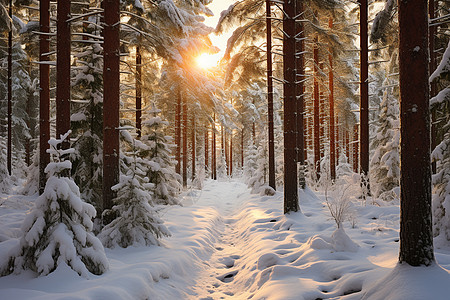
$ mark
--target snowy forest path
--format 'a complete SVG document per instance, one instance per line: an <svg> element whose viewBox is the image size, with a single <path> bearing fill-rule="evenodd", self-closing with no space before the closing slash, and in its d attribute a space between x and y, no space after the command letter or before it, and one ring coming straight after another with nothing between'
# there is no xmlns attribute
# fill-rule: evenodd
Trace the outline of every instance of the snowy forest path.
<svg viewBox="0 0 450 300"><path fill-rule="evenodd" d="M248 199L250 192L245 183L234 181L229 182L209 182L202 192L198 204L201 204L203 199L215 199L214 203L220 216L216 225L217 233L217 240L209 260L210 261L204 262L206 266L198 275L195 281L196 285L191 288L192 294L189 299L204 300L211 300L232 298L236 299L236 292L245 290L233 281L240 270L237 264L244 250L239 247L239 237L235 223L238 221L236 217L244 199Z"/></svg>

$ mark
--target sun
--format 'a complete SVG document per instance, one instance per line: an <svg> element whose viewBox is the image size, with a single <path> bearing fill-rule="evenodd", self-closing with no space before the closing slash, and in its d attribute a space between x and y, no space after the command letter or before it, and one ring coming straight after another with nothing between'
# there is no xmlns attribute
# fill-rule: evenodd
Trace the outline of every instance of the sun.
<svg viewBox="0 0 450 300"><path fill-rule="evenodd" d="M205 69L209 69L217 66L220 59L220 54L212 54L204 53L196 57L196 62L198 67Z"/></svg>

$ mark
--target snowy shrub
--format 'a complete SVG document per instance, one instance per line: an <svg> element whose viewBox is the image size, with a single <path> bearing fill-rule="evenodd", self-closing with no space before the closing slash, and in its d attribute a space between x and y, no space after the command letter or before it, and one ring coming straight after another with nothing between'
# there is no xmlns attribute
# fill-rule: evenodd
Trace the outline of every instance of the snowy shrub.
<svg viewBox="0 0 450 300"><path fill-rule="evenodd" d="M349 196L349 193L351 185L349 184L340 184L335 186L335 191L329 191L328 188L325 188L325 194L326 204L332 217L336 224L337 228L341 228L346 220L349 220L354 213L353 204Z"/></svg>
<svg viewBox="0 0 450 300"><path fill-rule="evenodd" d="M46 275L54 271L59 265L64 264L69 266L80 275L87 278L90 272L97 275L104 273L110 267L101 243L91 231L93 226L92 220L96 214L95 208L81 199L79 189L72 179L63 175L69 172L71 168L71 162L65 159L69 153L73 153L74 149L60 150L56 148L66 139L70 131L58 140L52 139L49 142L51 148L47 151L51 154L53 162L49 163L45 170L49 175L43 194L37 198L34 208L26 217L22 226L23 235L18 246L10 260L9 271L18 272L23 269L30 269L42 275Z"/></svg>
<svg viewBox="0 0 450 300"><path fill-rule="evenodd" d="M220 179L227 179L227 165L225 157L225 152L223 148L220 152L220 158L218 162L217 171L217 178Z"/></svg>
<svg viewBox="0 0 450 300"><path fill-rule="evenodd" d="M157 211L154 206L154 202L152 190L155 184L149 182L147 175L148 170L152 167L152 162L144 158L149 148L144 144L137 140L132 140L134 147L125 155L121 155L121 174L119 183L111 188L118 193L113 201L114 205L111 210L112 214L115 218L103 228L99 236L105 246L109 248L113 248L117 245L124 248L133 245L159 245L158 238L171 235L168 230L163 224L163 222L157 215ZM121 135L129 141L132 137L126 132L122 131Z"/></svg>
<svg viewBox="0 0 450 300"><path fill-rule="evenodd" d="M37 193L39 189L39 147L34 153L32 157L32 162L30 166L28 167L27 174L28 174L22 188L21 193L25 195L32 195Z"/></svg>
<svg viewBox="0 0 450 300"><path fill-rule="evenodd" d="M12 184L8 171L6 163L6 158L4 153L1 149L0 152L0 191L1 193L5 193L9 192L10 189Z"/></svg>
<svg viewBox="0 0 450 300"><path fill-rule="evenodd" d="M244 169L243 167L244 179L247 184L248 184L250 179L254 174L256 171L258 166L257 161L258 153L257 148L253 141L253 139L251 139L247 148L245 152L244 159Z"/></svg>

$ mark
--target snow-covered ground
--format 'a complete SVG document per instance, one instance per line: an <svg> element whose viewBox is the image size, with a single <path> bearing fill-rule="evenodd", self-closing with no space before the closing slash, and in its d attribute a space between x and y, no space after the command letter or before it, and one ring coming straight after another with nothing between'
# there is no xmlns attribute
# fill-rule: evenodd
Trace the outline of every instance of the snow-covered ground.
<svg viewBox="0 0 450 300"><path fill-rule="evenodd" d="M283 193L277 192L275 196L261 196L250 193L245 184L238 181L216 181L208 180L203 190L192 190L183 194L183 206L169 206L161 215L173 236L163 240L163 246L105 249L110 263L110 270L101 276L91 275L89 279L83 278L66 266L60 266L56 271L45 277L37 277L29 271L21 274L0 277L0 299L169 299L304 299L308 300L321 299L450 299L450 249L436 249L437 266L416 268L397 265L398 249L399 207L395 205L363 203L354 198L351 217L344 224L345 231L337 229L325 203L325 197L308 190L299 194L302 212L283 216ZM0 195L0 260L6 259L9 251L18 241L21 222L35 198L16 195Z"/></svg>

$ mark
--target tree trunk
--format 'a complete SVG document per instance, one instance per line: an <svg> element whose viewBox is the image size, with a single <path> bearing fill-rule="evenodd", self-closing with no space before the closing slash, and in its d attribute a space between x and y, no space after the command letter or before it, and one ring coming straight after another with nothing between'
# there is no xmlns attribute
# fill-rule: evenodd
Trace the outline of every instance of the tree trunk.
<svg viewBox="0 0 450 300"><path fill-rule="evenodd" d="M399 59L400 81L400 127L401 167L400 184L401 188L400 244L399 262L415 266L423 265L428 266L432 265L434 261L432 226L431 199L430 131L428 64L428 25L427 0L418 0L416 1L399 1Z"/></svg>
<svg viewBox="0 0 450 300"><path fill-rule="evenodd" d="M50 155L46 151L49 147L48 141L50 138L50 91L49 87L50 83L50 67L46 62L50 60L48 54L50 51L49 34L50 30L50 0L41 0L40 3L40 46L39 53L40 51L39 65L40 87L39 91L40 95L39 120L39 193L42 194L47 180L47 177L44 171L50 160Z"/></svg>
<svg viewBox="0 0 450 300"><path fill-rule="evenodd" d="M136 93L136 126L137 138L141 138L141 132L142 128L141 124L142 108L142 61L140 47L138 44L136 47L136 73L135 77Z"/></svg>
<svg viewBox="0 0 450 300"><path fill-rule="evenodd" d="M7 167L9 175L12 175L12 45L12 35L13 25L11 20L10 25L10 29L8 33L8 54L7 87L7 98L8 96L7 105L7 124L8 129L7 136ZM9 16L12 21L12 0L9 0Z"/></svg>
<svg viewBox="0 0 450 300"><path fill-rule="evenodd" d="M176 172L181 175L181 107L182 103L181 86L179 86L177 92L177 101L175 119L175 132L176 154L176 159L177 163L176 168Z"/></svg>
<svg viewBox="0 0 450 300"><path fill-rule="evenodd" d="M368 176L369 166L369 113L368 68L368 4L367 0L360 0L360 76L360 157L361 173Z"/></svg>
<svg viewBox="0 0 450 300"><path fill-rule="evenodd" d="M230 142L229 159L230 164L229 169L229 174L231 177L233 170L233 130L231 130L230 138Z"/></svg>
<svg viewBox="0 0 450 300"><path fill-rule="evenodd" d="M217 176L216 159L216 137L215 118L215 114L213 115L212 134L212 159L211 157L212 165L212 178L213 180L217 180Z"/></svg>
<svg viewBox="0 0 450 300"><path fill-rule="evenodd" d="M103 209L111 209L115 195L111 188L119 182L119 131L120 81L120 70L119 66L120 60L120 49L119 25L120 17L119 0L104 0L104 27L103 31L104 37L104 57L103 80L104 87L103 110L103 205Z"/></svg>
<svg viewBox="0 0 450 300"><path fill-rule="evenodd" d="M242 128L241 135L241 167L243 170L244 166L244 132Z"/></svg>
<svg viewBox="0 0 450 300"><path fill-rule="evenodd" d="M193 113L192 115L192 128L191 135L192 143L191 141L192 151L192 180L194 180L196 175L196 134L195 117Z"/></svg>
<svg viewBox="0 0 450 300"><path fill-rule="evenodd" d="M317 181L320 177L320 118L320 98L318 77L319 51L318 44L318 40L317 35L314 39L314 47L313 51L314 67L314 80L313 84L314 110L313 114L314 118L313 126L314 130L314 166L316 171L316 175Z"/></svg>
<svg viewBox="0 0 450 300"><path fill-rule="evenodd" d="M283 4L283 29L284 33L283 44L283 66L284 82L283 86L284 94L284 180L284 213L295 212L299 210L297 180L297 167L296 160L297 156L296 145L296 81L295 56L296 52L295 25L295 4L296 0L285 0Z"/></svg>
<svg viewBox="0 0 450 300"><path fill-rule="evenodd" d="M57 58L56 71L57 75L56 82L56 137L59 138L70 130L70 92L71 80L70 76L71 62L71 39L70 24L68 21L71 11L71 0L66 1L57 1ZM68 149L70 145L69 136L61 145L61 149Z"/></svg>
<svg viewBox="0 0 450 300"><path fill-rule="evenodd" d="M209 135L208 128L209 127L205 126L205 135L204 139L205 147L204 151L205 159L205 171L209 170L208 169L209 162L208 160L209 144L208 146Z"/></svg>
<svg viewBox="0 0 450 300"><path fill-rule="evenodd" d="M353 152L353 169L355 173L358 173L359 169L358 159L359 149L359 143L358 139L359 135L359 128L358 124L355 124L354 127L354 135L352 144Z"/></svg>
<svg viewBox="0 0 450 300"><path fill-rule="evenodd" d="M429 51L430 55L429 66L429 71L430 75L433 73L437 66L436 56L435 49L435 44L436 26L429 26ZM436 111L434 108L431 115L432 119L431 124L431 149L434 150L437 145L437 129L435 124L436 120ZM429 19L432 19L436 17L435 9L435 5L436 5L434 0L429 0ZM437 83L438 82L434 81L429 84L431 85L430 92L430 98L436 96L437 92ZM435 174L436 172L436 163L434 160L432 163L432 173Z"/></svg>
<svg viewBox="0 0 450 300"><path fill-rule="evenodd" d="M187 135L188 120L187 109L187 97L183 97L183 115L182 113L183 119L183 140L182 138L183 146L183 170L182 174L183 182L183 187L187 187L187 158L188 154L187 147L188 140Z"/></svg>
<svg viewBox="0 0 450 300"><path fill-rule="evenodd" d="M330 154L330 171L331 179L334 180L336 179L336 163L335 130L334 104L334 86L333 63L333 58L331 49L330 47L329 60L329 114L330 118L329 121L329 132ZM333 20L331 17L329 20L329 28L332 29L333 27Z"/></svg>
<svg viewBox="0 0 450 300"><path fill-rule="evenodd" d="M304 37L305 39L303 22L297 20L296 25L296 33L297 37L296 48L296 69L297 76L296 80L297 82L296 87L297 117L297 161L300 165L299 183L301 188L304 189L306 185L304 171L305 154L304 137L304 80L306 80L304 66ZM296 16L300 16L302 19L304 12L303 1L296 1Z"/></svg>
<svg viewBox="0 0 450 300"><path fill-rule="evenodd" d="M267 59L267 94L268 116L268 134L269 174L269 186L276 190L275 173L275 161L274 138L274 131L273 108L273 82L272 75L273 77L272 64L272 46L271 5L271 0L266 0L266 23Z"/></svg>

